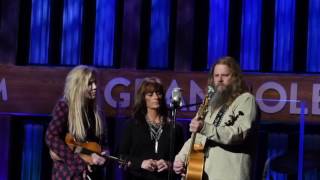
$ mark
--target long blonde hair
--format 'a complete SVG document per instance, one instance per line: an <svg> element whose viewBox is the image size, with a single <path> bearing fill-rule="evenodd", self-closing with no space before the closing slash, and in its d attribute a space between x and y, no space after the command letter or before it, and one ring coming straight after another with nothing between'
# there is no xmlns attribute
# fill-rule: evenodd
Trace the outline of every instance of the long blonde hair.
<svg viewBox="0 0 320 180"><path fill-rule="evenodd" d="M96 70L91 67L83 65L78 65L69 72L66 78L65 86L64 91L64 97L68 103L69 109L68 114L69 132L78 140L84 141L86 137L86 131L84 122L87 121L88 114L87 110L89 101L86 95L88 92L88 88L89 82L91 78L96 78ZM97 101L97 96L93 101L92 99L95 122L95 135L100 138L102 134L103 130L102 119L101 121L100 110Z"/></svg>

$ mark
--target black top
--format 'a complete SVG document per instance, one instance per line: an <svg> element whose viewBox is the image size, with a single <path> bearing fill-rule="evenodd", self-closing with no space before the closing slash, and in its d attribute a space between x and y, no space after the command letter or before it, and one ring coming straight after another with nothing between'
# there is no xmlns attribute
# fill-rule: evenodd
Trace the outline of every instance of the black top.
<svg viewBox="0 0 320 180"><path fill-rule="evenodd" d="M159 172L150 172L140 168L143 160L152 159L158 160L163 159L167 161L169 160L170 152L170 126L168 123L163 126L163 131L160 137L158 144L158 153L155 153L155 141L151 139L148 123L147 125L146 121L142 123L135 120L129 120L125 129L124 132L122 141L120 145L120 156L124 159L132 163L126 174L127 175L126 179L138 179L159 180L163 180L168 178L168 171ZM181 148L184 142L183 131L181 126L176 122L175 135L175 145L174 149L173 158L178 152ZM174 172L171 173L174 175Z"/></svg>

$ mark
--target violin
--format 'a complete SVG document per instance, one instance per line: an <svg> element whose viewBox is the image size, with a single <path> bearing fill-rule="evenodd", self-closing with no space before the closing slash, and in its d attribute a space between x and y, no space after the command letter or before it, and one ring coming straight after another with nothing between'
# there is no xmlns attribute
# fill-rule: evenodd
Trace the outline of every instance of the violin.
<svg viewBox="0 0 320 180"><path fill-rule="evenodd" d="M92 153L96 153L98 155L110 160L114 161L118 163L123 167L124 167L128 166L128 162L124 160L114 156L104 154L100 154L102 153L102 149L101 145L95 142L88 141L84 142L77 142L73 136L69 133L67 133L65 137L65 142L72 151L76 153L79 153L79 155L83 160L89 164L92 164L93 161L91 155Z"/></svg>

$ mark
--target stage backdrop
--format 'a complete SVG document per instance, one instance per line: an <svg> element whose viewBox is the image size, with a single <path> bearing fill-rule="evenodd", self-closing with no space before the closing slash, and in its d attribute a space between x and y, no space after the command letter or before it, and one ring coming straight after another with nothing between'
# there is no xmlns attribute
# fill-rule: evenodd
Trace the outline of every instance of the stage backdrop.
<svg viewBox="0 0 320 180"><path fill-rule="evenodd" d="M252 92L257 97L257 102L261 110L261 119L268 121L282 121L293 122L299 120L302 105L301 100L305 106L304 110L306 122L320 122L320 79L318 75L276 74L250 73L246 73L245 78ZM62 95L65 77L72 67L60 67L28 66L28 67L9 65L0 65L0 111L2 114L15 113L38 114L50 114L55 103ZM101 97L100 99L107 116L129 116L133 104L134 94L142 79L145 77L155 76L160 78L167 89L166 99L169 104L171 95L173 87L182 87L183 105L187 105L201 102L206 92L207 72L185 72L163 71L142 71L126 69L112 69L98 68L99 72L98 76L99 90ZM197 110L197 106L183 107L178 113L178 118L192 118Z"/></svg>

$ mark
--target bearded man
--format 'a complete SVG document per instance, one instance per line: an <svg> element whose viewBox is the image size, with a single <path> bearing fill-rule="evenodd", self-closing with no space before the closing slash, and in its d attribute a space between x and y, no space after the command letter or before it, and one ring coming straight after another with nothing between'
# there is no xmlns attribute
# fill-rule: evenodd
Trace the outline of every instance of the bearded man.
<svg viewBox="0 0 320 180"><path fill-rule="evenodd" d="M239 66L233 58L228 56L220 58L212 67L208 79L208 84L214 87L215 92L210 99L207 114L202 120L198 114L192 119L189 131L196 134L195 144L201 144L204 146L205 158L203 177L202 179L217 180L248 180L252 179L252 155L255 145L252 137L255 131L256 113L257 113L255 97L249 92L246 84L243 79L243 75ZM185 167L190 145L190 138L184 145L181 150L176 156L173 169L178 174L185 176L187 167Z"/></svg>

